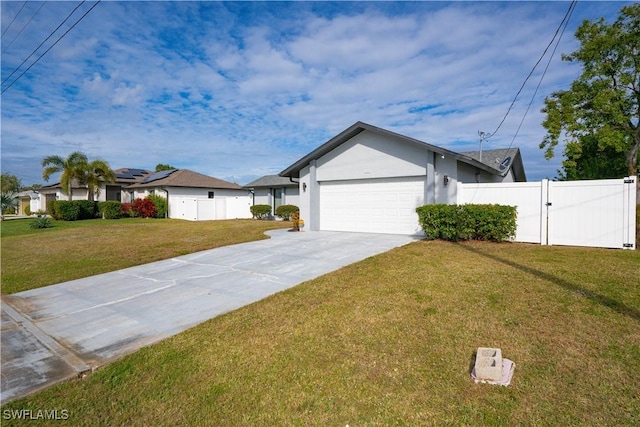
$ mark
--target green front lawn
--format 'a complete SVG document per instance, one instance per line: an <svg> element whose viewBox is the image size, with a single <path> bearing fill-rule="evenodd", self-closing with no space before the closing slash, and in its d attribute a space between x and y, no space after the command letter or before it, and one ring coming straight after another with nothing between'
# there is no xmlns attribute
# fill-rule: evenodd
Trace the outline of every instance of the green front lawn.
<svg viewBox="0 0 640 427"><path fill-rule="evenodd" d="M84 379L67 382L4 406L2 410L67 410L71 425L168 425L265 426L510 425L582 426L587 425L636 425L640 424L640 252L630 251L512 244L427 242L420 241L365 260L217 318L112 363ZM501 347L504 356L517 363L511 386L474 385L469 373L478 346Z"/></svg>
<svg viewBox="0 0 640 427"><path fill-rule="evenodd" d="M180 220L130 218L128 219L106 220L101 219L66 222L51 220L55 227L47 229L30 229L31 219L1 221L1 261L2 273L1 290L4 295L80 278L217 247L267 238L264 234L266 230L291 227L291 223L279 221L233 220L195 222Z"/></svg>

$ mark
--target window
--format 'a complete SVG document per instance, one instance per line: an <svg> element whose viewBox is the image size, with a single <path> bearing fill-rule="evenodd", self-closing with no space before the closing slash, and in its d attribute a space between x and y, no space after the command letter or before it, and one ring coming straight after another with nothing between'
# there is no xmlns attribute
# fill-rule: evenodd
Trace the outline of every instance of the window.
<svg viewBox="0 0 640 427"><path fill-rule="evenodd" d="M213 199L214 197L214 191L209 191L208 193L208 197L209 199Z"/></svg>

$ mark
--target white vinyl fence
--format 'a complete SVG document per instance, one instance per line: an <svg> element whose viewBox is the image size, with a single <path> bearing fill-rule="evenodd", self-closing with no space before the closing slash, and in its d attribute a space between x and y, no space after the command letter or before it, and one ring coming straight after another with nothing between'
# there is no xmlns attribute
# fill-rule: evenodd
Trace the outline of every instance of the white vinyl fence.
<svg viewBox="0 0 640 427"><path fill-rule="evenodd" d="M636 177L622 179L560 182L545 180L538 182L479 184L468 184L458 183L457 192L457 204L503 204L517 207L517 228L515 241L537 243L544 245L561 245L635 249L636 225Z"/></svg>

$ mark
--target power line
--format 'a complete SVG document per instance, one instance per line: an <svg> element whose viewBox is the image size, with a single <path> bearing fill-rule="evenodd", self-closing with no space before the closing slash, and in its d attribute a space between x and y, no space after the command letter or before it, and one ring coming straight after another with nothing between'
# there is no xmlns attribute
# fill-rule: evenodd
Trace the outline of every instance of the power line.
<svg viewBox="0 0 640 427"><path fill-rule="evenodd" d="M39 48L51 38L57 31L75 12L85 1L84 0L78 4L56 28L56 29L51 32L47 38L40 43L18 66L1 82L1 85L4 85L31 57L37 52Z"/></svg>
<svg viewBox="0 0 640 427"><path fill-rule="evenodd" d="M5 53L17 38L21 35L24 30L30 23L39 12L46 3L47 2L42 2L40 6L31 17L28 21L20 30L7 46L2 50L2 53Z"/></svg>
<svg viewBox="0 0 640 427"><path fill-rule="evenodd" d="M568 22L568 18L575 7L577 0L573 0L571 4L564 17L557 29L553 37L532 69L524 81L513 100L507 111L505 115L496 129L493 133L489 134L483 133L483 136L485 140L490 138L494 136L502 126L527 82L534 72L535 70L542 60L558 35L564 24L565 28L566 26L565 22Z"/></svg>
<svg viewBox="0 0 640 427"><path fill-rule="evenodd" d="M28 67L15 79L4 89L0 93L2 94L11 87L27 72L38 62L63 38L81 21L99 4L101 0L99 0L89 9L64 33L41 55ZM35 52L44 42L37 48L29 57L31 57ZM79 5L70 13L72 14L80 5ZM3 85L7 81L9 77L2 82ZM11 73L12 76L19 67ZM26 62L25 60L20 66ZM47 39L51 37L52 33ZM65 21L69 18L67 17ZM84 1L80 4L84 3Z"/></svg>
<svg viewBox="0 0 640 427"><path fill-rule="evenodd" d="M508 148L509 149L511 148L516 138L517 137L530 108L533 103L539 89L558 47L568 24L571 15L575 9L576 2L574 1L570 10L569 16L564 25L553 50L551 54L532 97L529 103L521 121Z"/></svg>
<svg viewBox="0 0 640 427"><path fill-rule="evenodd" d="M5 30L4 30L0 36L2 38L12 25L27 3L27 1L25 1L17 13L13 18Z"/></svg>

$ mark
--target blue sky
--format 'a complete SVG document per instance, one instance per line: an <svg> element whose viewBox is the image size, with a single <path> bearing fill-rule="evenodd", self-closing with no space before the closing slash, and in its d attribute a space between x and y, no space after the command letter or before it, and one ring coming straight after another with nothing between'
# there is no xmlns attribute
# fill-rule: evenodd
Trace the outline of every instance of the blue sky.
<svg viewBox="0 0 640 427"><path fill-rule="evenodd" d="M478 149L478 131L494 132L523 82L546 47L570 5L566 2L123 2L103 1L21 78L1 95L1 169L22 179L23 185L43 184L41 161L47 155L65 156L79 149L91 159L105 159L113 169L124 167L154 169L159 162L244 184L260 176L280 171L358 120L458 152ZM520 146L529 181L555 177L560 166L561 148L552 162L546 161L538 145L544 136L542 108L544 97L568 86L580 73L579 65L561 61L559 53L571 53L578 45L573 35L581 20L615 19L624 2L579 2L552 62L515 140L515 135L546 64L546 57L528 82L498 133L484 143L484 149ZM2 81L60 24L80 2L28 2L19 14L23 1L2 1ZM21 72L94 4L84 4L14 77Z"/></svg>

